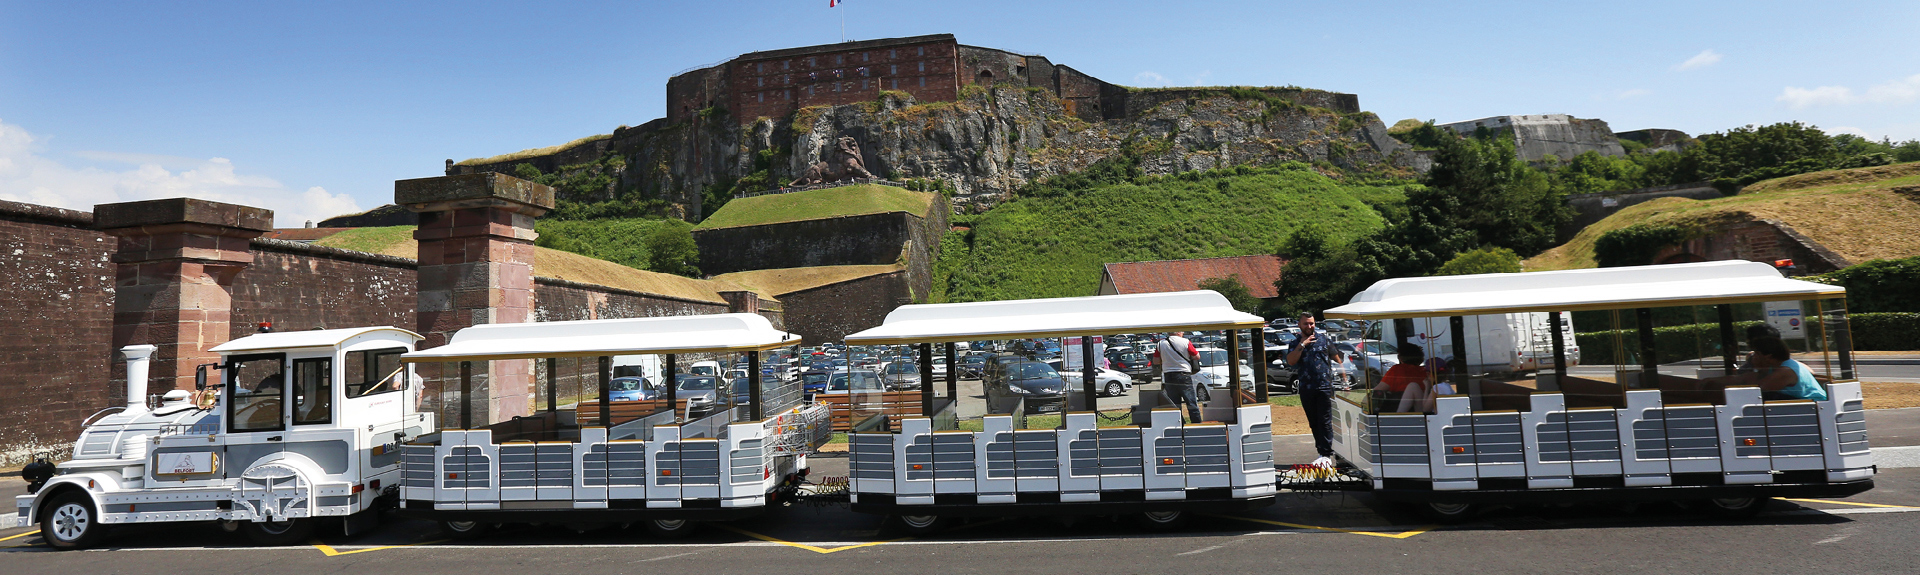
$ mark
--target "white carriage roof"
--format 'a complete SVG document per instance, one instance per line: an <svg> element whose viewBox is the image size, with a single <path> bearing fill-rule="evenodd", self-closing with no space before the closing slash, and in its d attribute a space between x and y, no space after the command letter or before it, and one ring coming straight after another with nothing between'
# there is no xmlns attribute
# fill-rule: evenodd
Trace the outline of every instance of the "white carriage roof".
<svg viewBox="0 0 1920 575"><path fill-rule="evenodd" d="M1324 311L1327 318L1376 319L1546 311L1563 311L1718 304L1837 297L1846 294L1843 287L1785 278L1769 264L1746 261L1721 261L1696 263L1522 273L1383 279L1352 298L1349 304Z"/></svg>
<svg viewBox="0 0 1920 575"><path fill-rule="evenodd" d="M225 353L279 349L335 347L354 337L368 333L386 331L414 342L421 341L423 337L409 330L388 326L265 333L250 335L215 346L208 351L218 353Z"/></svg>
<svg viewBox="0 0 1920 575"><path fill-rule="evenodd" d="M756 314L735 313L706 315L647 318L477 325L459 330L446 345L403 355L403 362L454 361L671 353L756 351L800 344L800 337L774 328L766 318Z"/></svg>
<svg viewBox="0 0 1920 575"><path fill-rule="evenodd" d="M948 342L955 341L1194 330L1261 328L1263 318L1233 309L1225 297L1212 290L966 303L906 305L891 311L881 325L845 337L848 344L890 344Z"/></svg>

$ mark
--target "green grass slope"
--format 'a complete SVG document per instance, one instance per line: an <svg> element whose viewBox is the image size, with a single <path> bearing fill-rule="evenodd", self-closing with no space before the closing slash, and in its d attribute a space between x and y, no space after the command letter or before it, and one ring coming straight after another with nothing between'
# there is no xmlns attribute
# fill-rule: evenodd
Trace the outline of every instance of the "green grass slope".
<svg viewBox="0 0 1920 575"><path fill-rule="evenodd" d="M629 218L622 219L567 220L537 221L536 226L538 246L576 253L641 269L647 269L649 262L649 251L646 246L646 238L660 226L688 226L676 220Z"/></svg>
<svg viewBox="0 0 1920 575"><path fill-rule="evenodd" d="M1000 205L973 220L971 230L947 234L936 269L933 302L953 302L1093 295L1098 289L1103 265L1114 262L1215 257L1273 253L1280 241L1300 226L1316 225L1340 243L1381 228L1385 219L1369 204L1393 204L1403 199L1408 182L1349 184L1324 176L1301 163L1281 167L1196 172L1133 183L1098 185L1062 195L1022 198Z"/></svg>
<svg viewBox="0 0 1920 575"><path fill-rule="evenodd" d="M698 230L768 224L846 216L893 212L906 212L925 218L937 195L929 192L918 192L887 186L861 184L816 190L759 196L728 201L721 209L694 228Z"/></svg>

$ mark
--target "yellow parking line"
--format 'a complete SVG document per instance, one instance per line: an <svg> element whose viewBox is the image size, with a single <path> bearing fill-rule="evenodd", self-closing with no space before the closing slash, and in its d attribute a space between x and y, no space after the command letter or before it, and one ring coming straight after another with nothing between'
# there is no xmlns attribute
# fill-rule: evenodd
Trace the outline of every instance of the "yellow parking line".
<svg viewBox="0 0 1920 575"><path fill-rule="evenodd" d="M715 526L760 540L807 550L822 554L828 554L846 550L880 545L913 539L911 537L857 544L831 548L827 548L788 541L726 525L715 525Z"/></svg>
<svg viewBox="0 0 1920 575"><path fill-rule="evenodd" d="M1295 528L1308 529L1398 539L1404 539L1430 531L1437 526L1426 526L1416 529L1398 533L1391 533L1355 530L1341 528L1309 525L1225 515L1210 515L1209 516Z"/></svg>
<svg viewBox="0 0 1920 575"><path fill-rule="evenodd" d="M40 532L36 530L5 537L0 537L0 541L6 541L32 535L36 535Z"/></svg>
<svg viewBox="0 0 1920 575"><path fill-rule="evenodd" d="M319 543L313 543L312 546L323 552L324 555L328 557L361 553L391 549L435 544L444 542L449 540L444 539L411 544L393 545L343 551L338 550L331 546Z"/></svg>
<svg viewBox="0 0 1920 575"><path fill-rule="evenodd" d="M1815 499L1780 498L1784 501L1822 503L1848 505L1865 507L1888 508L1915 509L1916 507L1910 506L1879 504L1846 501Z"/></svg>

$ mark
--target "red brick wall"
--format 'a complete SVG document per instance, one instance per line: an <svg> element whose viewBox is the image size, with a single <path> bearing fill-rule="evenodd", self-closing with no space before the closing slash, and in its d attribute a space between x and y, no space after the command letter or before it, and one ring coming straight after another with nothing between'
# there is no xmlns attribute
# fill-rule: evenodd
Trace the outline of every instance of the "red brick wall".
<svg viewBox="0 0 1920 575"><path fill-rule="evenodd" d="M744 58L727 63L730 106L736 118L745 121L760 117L783 117L802 107L821 105L837 105L876 100L881 90L897 90L911 94L919 101L954 101L958 94L957 44L950 40L802 54L751 60Z"/></svg>
<svg viewBox="0 0 1920 575"><path fill-rule="evenodd" d="M415 262L409 260L273 240L256 240L252 242L255 261L237 276L232 286L231 338L239 338L256 332L258 322L271 322L277 331L309 330L317 327L336 328L385 325L411 330L416 328Z"/></svg>
<svg viewBox="0 0 1920 575"><path fill-rule="evenodd" d="M107 259L115 243L112 237L90 229L92 214L0 201L0 286L0 335L0 421L0 464L11 468L38 450L67 450L77 437L80 421L101 408L124 404L124 387L110 385L110 364L116 360L111 344L115 270Z"/></svg>

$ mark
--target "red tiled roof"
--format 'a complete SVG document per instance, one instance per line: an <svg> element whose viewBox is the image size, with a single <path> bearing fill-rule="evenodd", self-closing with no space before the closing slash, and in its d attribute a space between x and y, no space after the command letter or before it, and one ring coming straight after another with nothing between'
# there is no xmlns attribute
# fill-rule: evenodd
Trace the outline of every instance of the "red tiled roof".
<svg viewBox="0 0 1920 575"><path fill-rule="evenodd" d="M1200 281L1211 278L1225 277L1237 274L1254 297L1263 299L1279 297L1274 283L1280 278L1285 260L1273 255L1246 256L1177 260L1111 263L1105 265L1105 273L1119 294L1154 293L1196 290Z"/></svg>
<svg viewBox="0 0 1920 575"><path fill-rule="evenodd" d="M293 241L316 241L352 228L285 228L272 230L262 236L266 238Z"/></svg>

